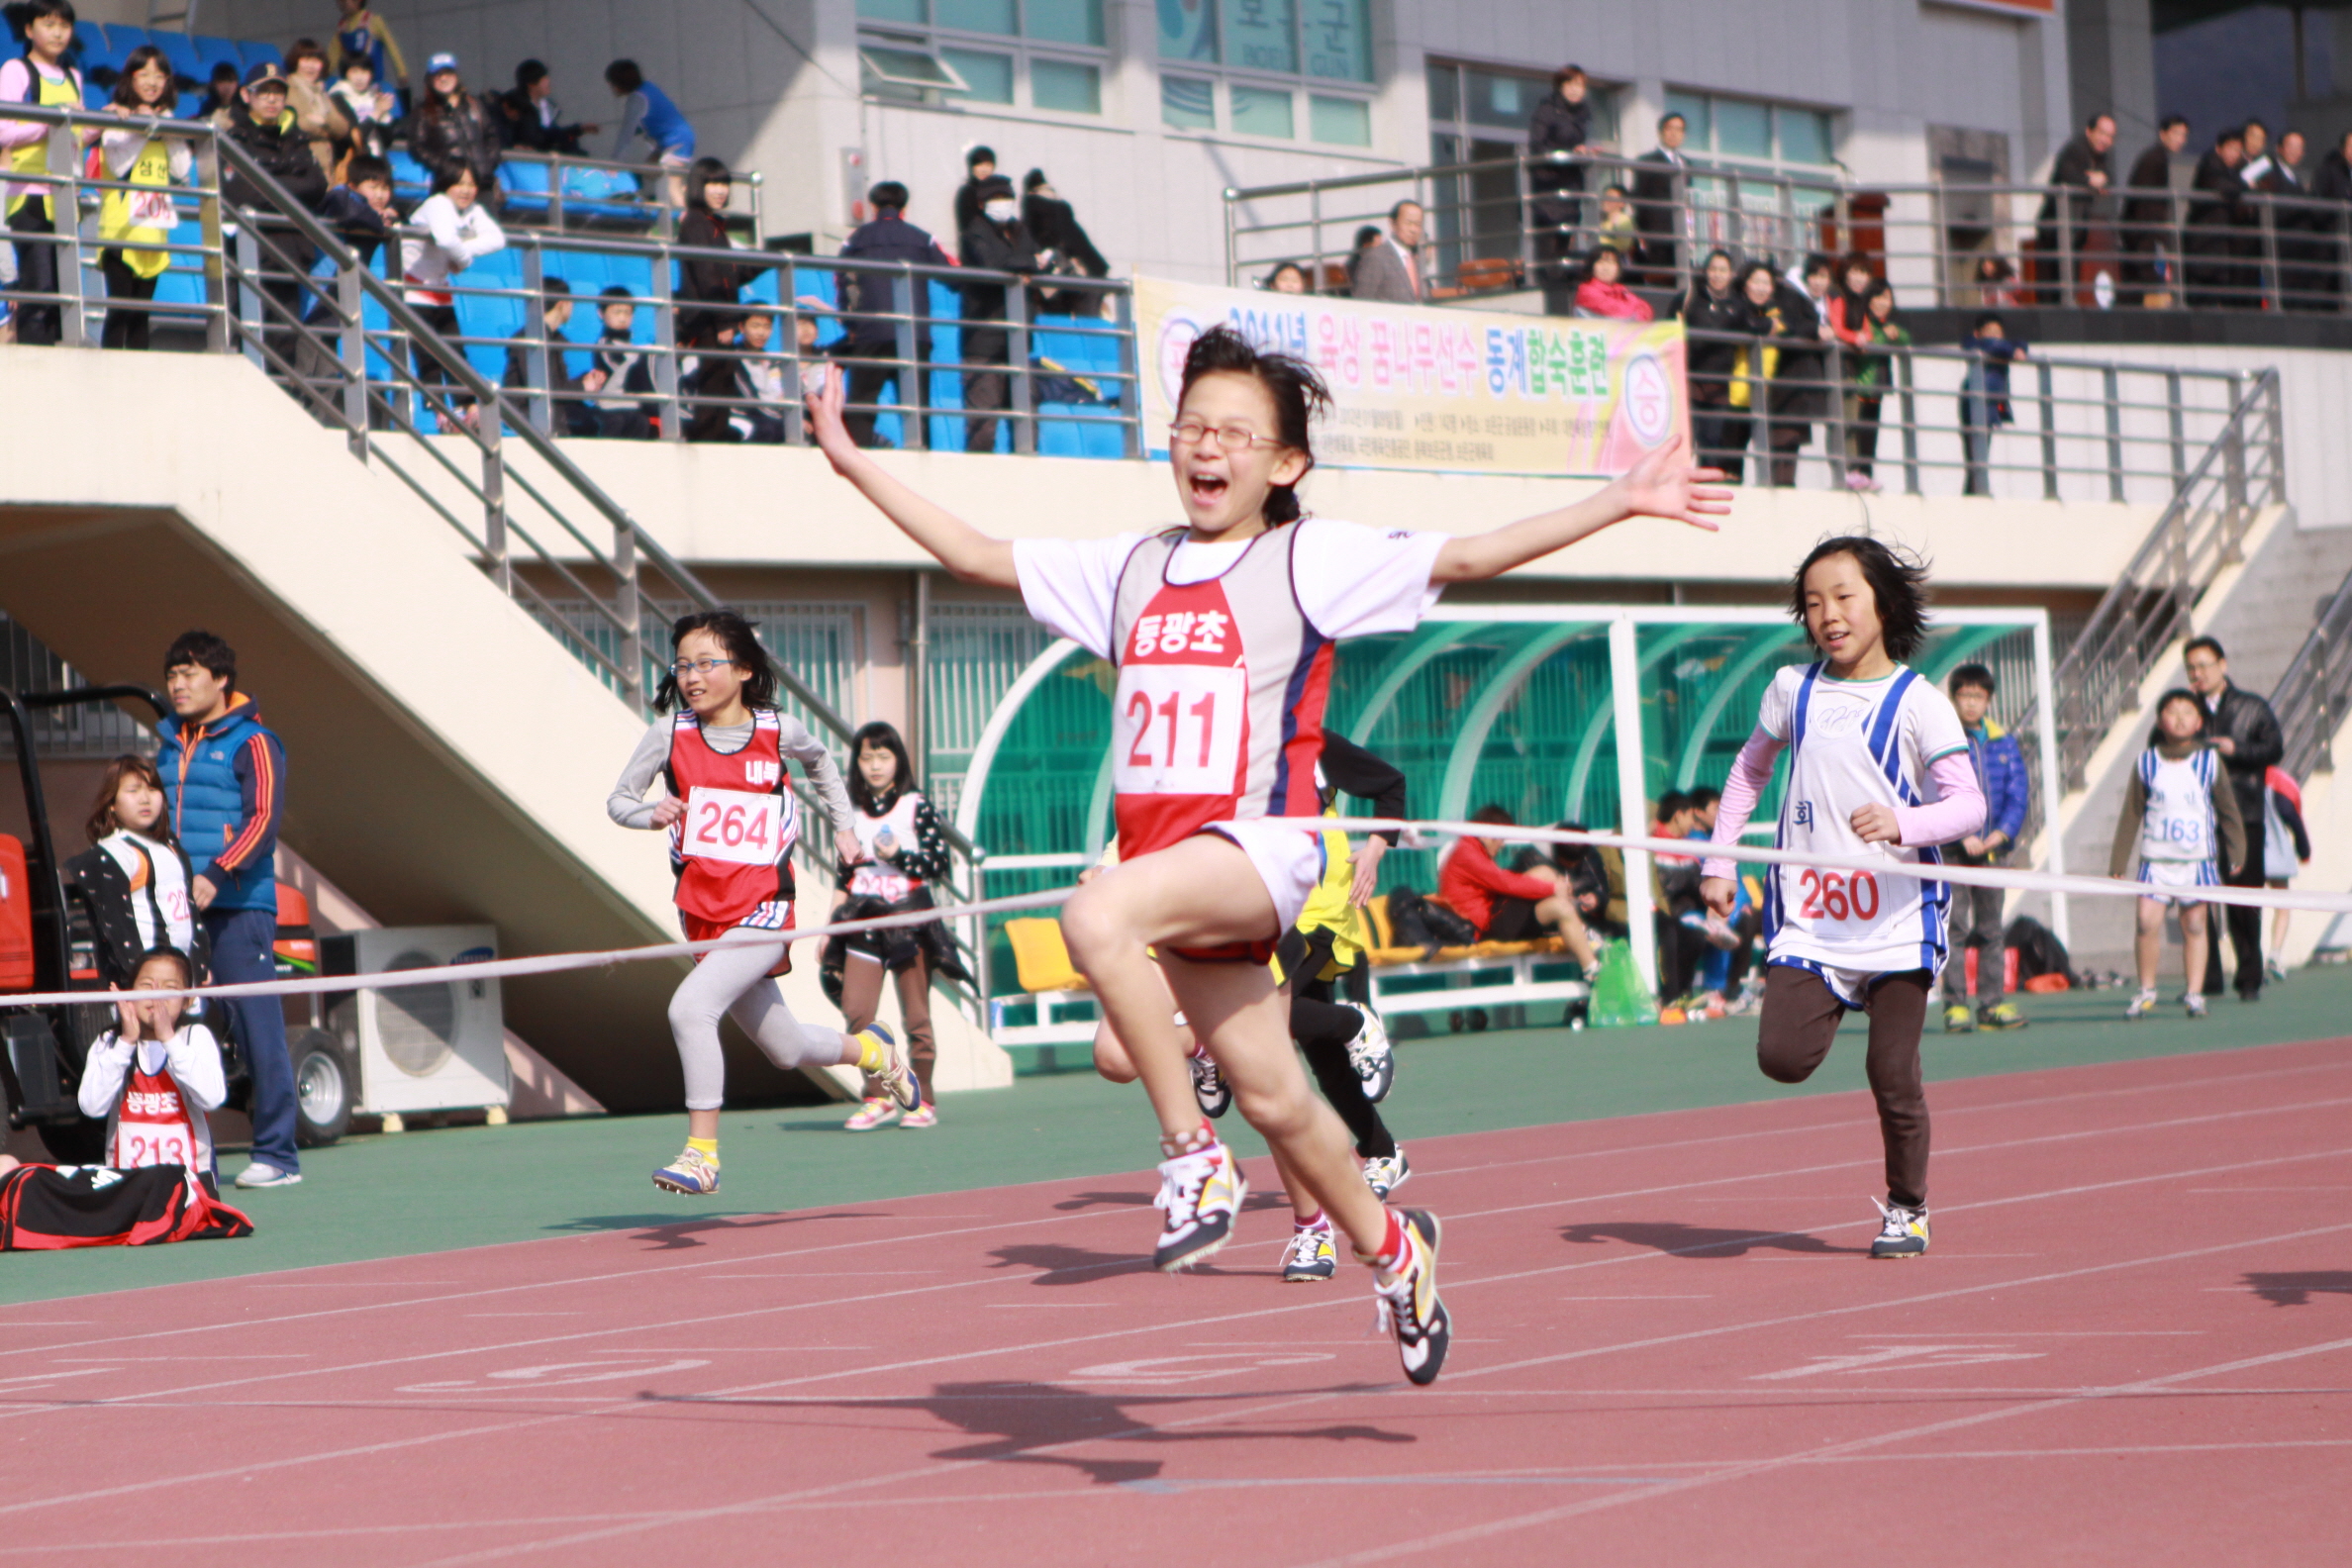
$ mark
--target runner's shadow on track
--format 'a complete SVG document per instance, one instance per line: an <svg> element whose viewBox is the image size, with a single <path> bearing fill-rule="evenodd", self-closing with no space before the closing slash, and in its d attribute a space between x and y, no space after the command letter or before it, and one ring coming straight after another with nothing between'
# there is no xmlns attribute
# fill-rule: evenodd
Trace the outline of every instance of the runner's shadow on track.
<svg viewBox="0 0 2352 1568"><path fill-rule="evenodd" d="M2331 1294L2352 1297L2352 1271L2323 1271L2315 1272L2282 1273L2248 1272L2243 1276L2247 1289L2275 1306L2286 1307L2308 1306L2313 1296Z"/></svg>
<svg viewBox="0 0 2352 1568"><path fill-rule="evenodd" d="M1045 1383L1022 1382L937 1384L930 1396L846 1402L844 1407L858 1410L895 1409L922 1411L979 1440L933 1452L931 1457L938 1461L1008 1463L1067 1468L1099 1486L1127 1486L1156 1480L1165 1465L1161 1459L1085 1458L1043 1451L1095 1442L1149 1444L1212 1443L1245 1440L1417 1443L1417 1435L1364 1424L1339 1424L1311 1428L1217 1428L1166 1431L1140 1412L1202 1409L1232 1403L1236 1395L1113 1395ZM1357 1390L1345 1387L1321 1392L1341 1394ZM1266 1397L1263 1390L1250 1393L1252 1400Z"/></svg>
<svg viewBox="0 0 2352 1568"><path fill-rule="evenodd" d="M647 1250L675 1251L708 1245L700 1235L712 1232L749 1230L828 1220L885 1218L874 1214L854 1212L832 1212L817 1214L783 1214L742 1212L734 1214L706 1215L683 1221L659 1214L584 1217L552 1225L548 1229L594 1233L624 1230L641 1230L639 1238L653 1244Z"/></svg>
<svg viewBox="0 0 2352 1568"><path fill-rule="evenodd" d="M1676 1222L1599 1222L1561 1226L1561 1239L1574 1245L1595 1244L1615 1240L1675 1256L1737 1258L1753 1249L1827 1256L1862 1256L1868 1248L1834 1246L1814 1236L1801 1233L1776 1234L1690 1225Z"/></svg>
<svg viewBox="0 0 2352 1568"><path fill-rule="evenodd" d="M1131 1252L1108 1253L1062 1244L1038 1243L1034 1244L1011 1244L993 1249L990 1255L997 1259L994 1268L1029 1268L1040 1271L1030 1284L1045 1287L1080 1285L1124 1273L1151 1272L1150 1259Z"/></svg>
<svg viewBox="0 0 2352 1568"><path fill-rule="evenodd" d="M1078 1194L1054 1204L1056 1211L1075 1212L1101 1207L1151 1207L1154 1195L1148 1191L1121 1192L1096 1191ZM1252 1191L1244 1201L1243 1212L1254 1213L1289 1207L1288 1198L1277 1188L1270 1191L1262 1190Z"/></svg>

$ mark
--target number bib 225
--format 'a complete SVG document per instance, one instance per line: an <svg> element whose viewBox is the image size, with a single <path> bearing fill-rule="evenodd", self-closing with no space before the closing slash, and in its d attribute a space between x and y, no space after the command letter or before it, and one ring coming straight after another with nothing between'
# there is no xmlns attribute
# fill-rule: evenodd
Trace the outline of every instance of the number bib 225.
<svg viewBox="0 0 2352 1568"><path fill-rule="evenodd" d="M1116 699L1114 786L1123 795L1210 796L1233 791L1240 760L1246 695L1246 671L1239 667L1178 664L1132 664L1123 667Z"/></svg>
<svg viewBox="0 0 2352 1568"><path fill-rule="evenodd" d="M682 821L682 851L684 855L747 865L772 865L778 860L784 798L776 793L759 793L696 786L689 791L685 817Z"/></svg>

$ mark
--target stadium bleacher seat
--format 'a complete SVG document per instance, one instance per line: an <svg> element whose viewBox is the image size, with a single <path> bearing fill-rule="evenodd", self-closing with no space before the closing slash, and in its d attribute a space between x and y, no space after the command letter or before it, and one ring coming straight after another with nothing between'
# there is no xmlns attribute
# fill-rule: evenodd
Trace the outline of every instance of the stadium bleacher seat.
<svg viewBox="0 0 2352 1568"><path fill-rule="evenodd" d="M431 172L404 147L394 147L389 150L388 161L393 172L395 195L405 205L426 199L431 193Z"/></svg>
<svg viewBox="0 0 2352 1568"><path fill-rule="evenodd" d="M242 61L243 69L248 70L255 65L265 63L283 65L283 55L277 44L262 42L241 42L236 47Z"/></svg>

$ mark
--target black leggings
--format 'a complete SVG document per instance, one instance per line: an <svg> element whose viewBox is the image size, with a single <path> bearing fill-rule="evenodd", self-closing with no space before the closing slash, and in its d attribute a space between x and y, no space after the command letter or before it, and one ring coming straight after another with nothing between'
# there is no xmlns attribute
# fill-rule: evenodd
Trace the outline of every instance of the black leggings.
<svg viewBox="0 0 2352 1568"><path fill-rule="evenodd" d="M120 250L106 250L101 257L101 270L107 284L108 306L102 337L102 347L147 350L149 346L150 312L146 305L155 294L160 277L142 277L128 264Z"/></svg>
<svg viewBox="0 0 2352 1568"><path fill-rule="evenodd" d="M1880 976L1866 996L1869 1029L1865 1068L1880 1116L1890 1201L1908 1207L1924 1208L1930 1133L1919 1047L1931 976L1920 970ZM1769 967L1759 1024L1758 1062L1767 1077L1786 1084L1804 1083L1825 1058L1846 1007L1817 975L1801 968L1778 963Z"/></svg>
<svg viewBox="0 0 2352 1568"><path fill-rule="evenodd" d="M1363 1028L1364 1016L1354 1007L1334 1004L1332 981L1318 978L1330 962L1331 934L1323 931L1305 937L1295 931L1285 937L1280 951L1291 991L1290 1029L1323 1094L1353 1134L1357 1154L1363 1158L1392 1158L1397 1152L1396 1142L1372 1102L1365 1096L1363 1084L1348 1057L1347 1045Z"/></svg>

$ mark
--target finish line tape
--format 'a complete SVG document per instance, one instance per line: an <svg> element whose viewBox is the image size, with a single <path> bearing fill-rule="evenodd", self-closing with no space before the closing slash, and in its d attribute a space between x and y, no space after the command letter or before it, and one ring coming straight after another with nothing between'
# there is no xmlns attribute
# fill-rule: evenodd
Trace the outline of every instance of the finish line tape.
<svg viewBox="0 0 2352 1568"><path fill-rule="evenodd" d="M1057 906L1078 891L1070 887L778 932L732 932L719 938L344 976L328 976L137 993L144 999L223 999L343 993L455 981L541 975L699 955L723 946L771 941L780 933L798 941ZM2099 897L2139 897L2148 885L2129 880L2005 868L1916 864L1891 855L1825 856L1741 844L1724 856L1739 862L1813 866L1959 884ZM1398 831L1498 838L1514 842L1585 844L1644 851L1687 860L1708 856L1723 847L1697 840L1467 822L1320 817L1269 820L1306 830ZM2352 895L2216 886L2197 890L2201 902L2329 913L2352 913ZM0 996L0 1009L65 1005L107 1005L109 998L129 994L83 990Z"/></svg>

